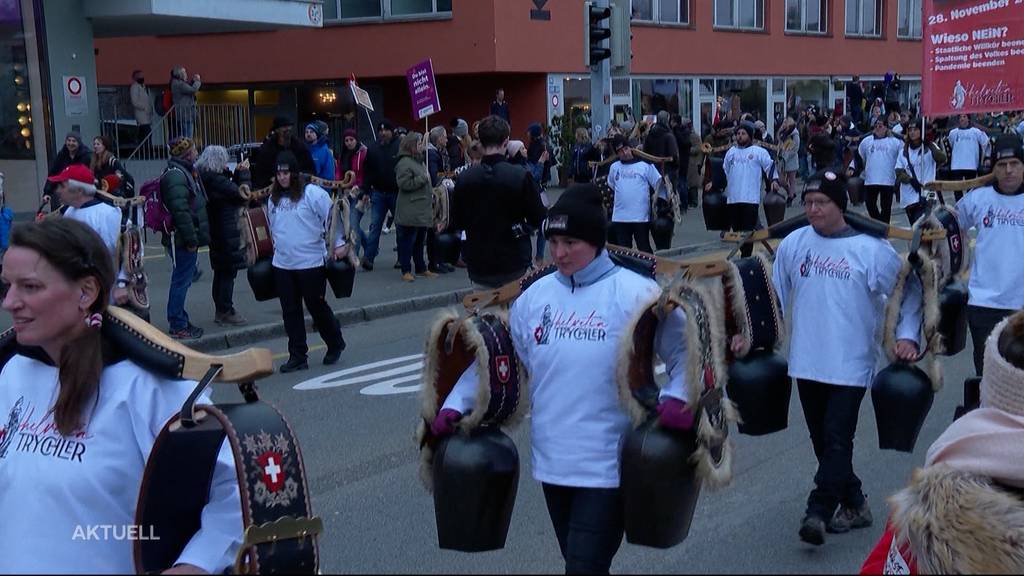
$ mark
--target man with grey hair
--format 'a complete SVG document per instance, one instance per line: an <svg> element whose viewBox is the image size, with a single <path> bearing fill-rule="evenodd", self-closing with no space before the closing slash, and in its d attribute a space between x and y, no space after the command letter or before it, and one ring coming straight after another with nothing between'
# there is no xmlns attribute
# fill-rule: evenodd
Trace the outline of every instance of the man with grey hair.
<svg viewBox="0 0 1024 576"><path fill-rule="evenodd" d="M48 182L55 184L60 203L64 205L63 217L83 222L95 231L101 238L111 255L115 269L119 269L118 241L121 230L121 211L97 198L94 175L88 167L78 164L74 164L67 167L59 174L48 178ZM123 304L128 298L126 281L127 277L123 270L119 270L116 285L112 293L112 301L117 304Z"/></svg>
<svg viewBox="0 0 1024 576"><path fill-rule="evenodd" d="M195 120L197 116L196 94L201 86L201 79L199 74L195 74L190 82L188 81L187 72L184 66L178 66L171 70L171 80L170 85L175 116L175 123L178 129L178 134L187 138L192 138Z"/></svg>

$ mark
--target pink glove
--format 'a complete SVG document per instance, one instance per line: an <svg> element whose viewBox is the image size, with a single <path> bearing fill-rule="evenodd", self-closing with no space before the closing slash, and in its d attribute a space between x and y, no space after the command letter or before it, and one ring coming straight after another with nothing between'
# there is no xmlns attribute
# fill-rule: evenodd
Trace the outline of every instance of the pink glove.
<svg viewBox="0 0 1024 576"><path fill-rule="evenodd" d="M451 435L455 432L455 425L462 417L462 413L456 410L447 408L441 410L437 415L431 425L431 431L434 436L439 438Z"/></svg>
<svg viewBox="0 0 1024 576"><path fill-rule="evenodd" d="M667 397L657 405L658 421L662 427L682 431L690 430L694 424L694 416L693 412L686 402L675 398Z"/></svg>

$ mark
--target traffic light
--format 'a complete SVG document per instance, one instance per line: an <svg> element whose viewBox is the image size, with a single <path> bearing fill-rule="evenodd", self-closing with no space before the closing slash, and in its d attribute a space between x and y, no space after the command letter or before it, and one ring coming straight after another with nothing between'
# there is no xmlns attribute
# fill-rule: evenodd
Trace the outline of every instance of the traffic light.
<svg viewBox="0 0 1024 576"><path fill-rule="evenodd" d="M602 61L611 57L611 49L604 46L604 42L611 37L611 29L606 21L610 19L612 12L611 8L595 6L592 2L584 2L584 31L585 35L584 42L584 62L586 66L596 65Z"/></svg>
<svg viewBox="0 0 1024 576"><path fill-rule="evenodd" d="M620 0L612 4L612 12L610 20L611 35L610 46L610 66L621 74L629 74L631 70L632 51L631 46L632 37L631 26L631 19L628 2Z"/></svg>

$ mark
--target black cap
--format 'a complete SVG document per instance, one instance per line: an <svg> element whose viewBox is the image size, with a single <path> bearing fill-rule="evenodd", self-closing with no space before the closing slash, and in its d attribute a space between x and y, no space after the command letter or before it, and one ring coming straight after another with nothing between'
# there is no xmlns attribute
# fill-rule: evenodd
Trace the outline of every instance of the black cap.
<svg viewBox="0 0 1024 576"><path fill-rule="evenodd" d="M282 150L277 156L275 164L277 171L287 170L292 173L297 173L299 170L299 164L297 158L294 153L289 150Z"/></svg>
<svg viewBox="0 0 1024 576"><path fill-rule="evenodd" d="M825 195L839 206L840 210L845 212L848 204L847 182L844 175L828 170L823 170L817 172L807 179L801 198L804 199L809 192L818 192Z"/></svg>
<svg viewBox="0 0 1024 576"><path fill-rule="evenodd" d="M378 131L394 131L394 127L390 120L384 118L380 123L378 127Z"/></svg>
<svg viewBox="0 0 1024 576"><path fill-rule="evenodd" d="M549 209L543 230L545 238L549 238L553 235L564 235L583 240L601 249L605 246L607 231L607 219L600 192L593 184L575 184L566 189L553 206Z"/></svg>
<svg viewBox="0 0 1024 576"><path fill-rule="evenodd" d="M283 127L288 126L294 126L294 122L288 116L280 115L275 117L273 121L272 130L276 130Z"/></svg>
<svg viewBox="0 0 1024 576"><path fill-rule="evenodd" d="M992 151L992 161L993 165L1000 160L1010 158L1015 158L1024 162L1024 147L1020 138L1013 134L1001 134L996 139Z"/></svg>
<svg viewBox="0 0 1024 576"><path fill-rule="evenodd" d="M612 150L616 152L625 147L628 146L628 141L623 134L616 134L611 141Z"/></svg>

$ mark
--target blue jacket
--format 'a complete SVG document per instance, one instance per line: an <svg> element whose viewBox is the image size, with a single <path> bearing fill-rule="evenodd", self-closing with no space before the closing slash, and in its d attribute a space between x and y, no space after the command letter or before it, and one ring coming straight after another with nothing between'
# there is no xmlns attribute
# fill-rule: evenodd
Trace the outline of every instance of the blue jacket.
<svg viewBox="0 0 1024 576"><path fill-rule="evenodd" d="M315 143L309 146L310 152L313 159L315 170L315 175L321 178L331 180L335 179L335 163L333 155L327 143L326 137L322 137Z"/></svg>

